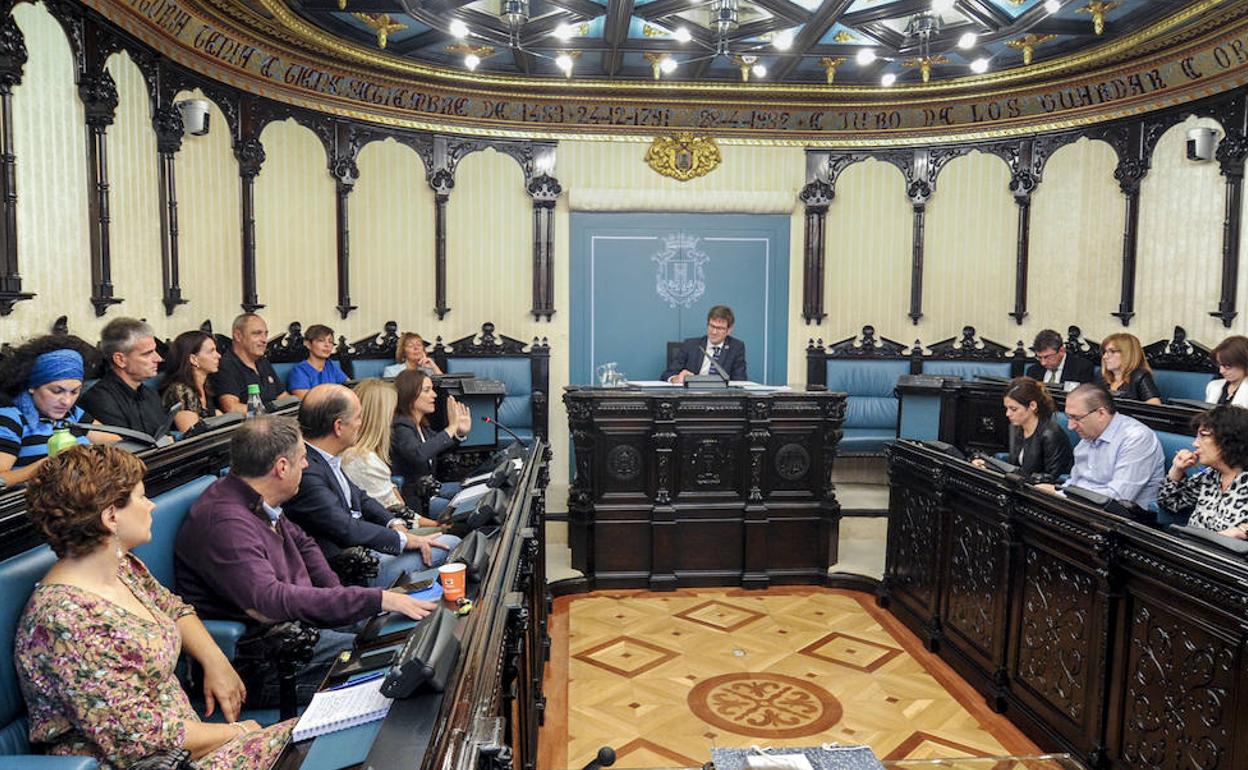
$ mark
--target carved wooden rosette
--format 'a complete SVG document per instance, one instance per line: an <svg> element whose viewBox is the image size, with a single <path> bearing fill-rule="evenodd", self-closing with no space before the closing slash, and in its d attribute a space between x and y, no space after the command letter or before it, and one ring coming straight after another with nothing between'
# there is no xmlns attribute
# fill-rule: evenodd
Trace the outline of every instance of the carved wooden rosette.
<svg viewBox="0 0 1248 770"><path fill-rule="evenodd" d="M557 179L546 174L542 174L531 179L526 186L529 195L533 201L533 240L532 315L538 320L544 318L549 322L555 313L554 298L554 212L557 200L562 193L562 188Z"/></svg>
<svg viewBox="0 0 1248 770"><path fill-rule="evenodd" d="M17 302L35 297L33 293L22 291L21 277L18 262L16 160L14 152L12 101L12 91L20 83L28 54L20 28L9 14L5 16L0 26L0 316L9 315Z"/></svg>

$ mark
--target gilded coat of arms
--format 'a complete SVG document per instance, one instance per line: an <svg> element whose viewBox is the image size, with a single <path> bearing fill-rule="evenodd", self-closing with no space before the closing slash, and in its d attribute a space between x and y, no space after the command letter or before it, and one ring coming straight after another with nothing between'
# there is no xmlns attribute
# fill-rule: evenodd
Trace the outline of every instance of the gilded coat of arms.
<svg viewBox="0 0 1248 770"><path fill-rule="evenodd" d="M702 267L710 258L697 249L699 238L682 233L667 236L663 239L665 246L663 251L651 257L657 265L656 278L656 292L673 307L682 306L688 308L703 295L705 288L705 275Z"/></svg>
<svg viewBox="0 0 1248 770"><path fill-rule="evenodd" d="M672 137L656 137L646 153L645 160L648 165L659 174L683 181L706 175L716 168L721 162L720 150L712 137L698 137L688 132L681 132Z"/></svg>

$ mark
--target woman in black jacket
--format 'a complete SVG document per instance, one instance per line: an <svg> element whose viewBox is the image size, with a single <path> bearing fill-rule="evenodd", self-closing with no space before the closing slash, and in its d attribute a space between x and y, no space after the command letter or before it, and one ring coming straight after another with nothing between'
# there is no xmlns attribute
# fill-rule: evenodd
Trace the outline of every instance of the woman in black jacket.
<svg viewBox="0 0 1248 770"><path fill-rule="evenodd" d="M470 409L452 397L447 397L446 410L447 427L441 431L429 428L428 419L435 409L436 394L431 378L418 369L402 371L395 379L398 396L391 438L391 460L393 474L403 476L402 497L410 503L420 499L420 479L434 474L436 456L456 446L468 435L472 426ZM426 514L435 518L445 506L445 500L439 505L435 498ZM444 485L443 496L452 491Z"/></svg>
<svg viewBox="0 0 1248 770"><path fill-rule="evenodd" d="M1052 418L1056 410L1055 402L1044 387L1030 377L1017 377L1010 382L1003 397L1003 402L1007 418L1011 426L1009 462L1019 467L1022 475L1033 481L1052 483L1060 476L1070 473L1073 463L1073 451L1066 434ZM1037 480L1037 475L1045 478Z"/></svg>

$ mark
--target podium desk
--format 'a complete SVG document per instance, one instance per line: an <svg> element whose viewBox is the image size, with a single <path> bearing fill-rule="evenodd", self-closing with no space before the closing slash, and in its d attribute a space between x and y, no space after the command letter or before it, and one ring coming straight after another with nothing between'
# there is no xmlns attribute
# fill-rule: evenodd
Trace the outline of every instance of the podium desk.
<svg viewBox="0 0 1248 770"><path fill-rule="evenodd" d="M573 566L585 573L588 588L643 588L661 590L683 587L737 585L755 589L777 584L821 584L836 556L840 508L830 476L846 408L846 394L823 391L769 391L734 388L698 392L677 387L641 388L568 387L564 395L575 456L574 479L569 492L569 535Z"/></svg>

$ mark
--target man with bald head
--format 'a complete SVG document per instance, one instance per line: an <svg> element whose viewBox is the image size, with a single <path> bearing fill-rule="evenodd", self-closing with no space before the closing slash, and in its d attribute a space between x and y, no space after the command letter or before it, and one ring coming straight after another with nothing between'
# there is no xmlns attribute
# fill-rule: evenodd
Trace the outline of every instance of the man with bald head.
<svg viewBox="0 0 1248 770"><path fill-rule="evenodd" d="M1130 500L1146 508L1156 500L1163 478L1164 451L1154 432L1134 418L1116 412L1113 398L1103 386L1093 383L1084 383L1075 388L1066 398L1065 408L1068 424L1082 439L1074 449L1074 465L1067 485L1090 490L1118 500ZM1054 491L1050 485L1037 485L1047 491Z"/></svg>
<svg viewBox="0 0 1248 770"><path fill-rule="evenodd" d="M362 411L360 401L353 391L343 385L321 384L308 391L299 409L298 419L307 449L308 462L297 493L283 506L287 516L313 537L331 562L344 548L363 546L375 551L380 561L380 569L373 585L389 586L403 570L413 574L444 562L448 551L460 541L452 535L418 535L408 532L403 523L349 480L341 469L341 454L356 443L361 425Z"/></svg>

